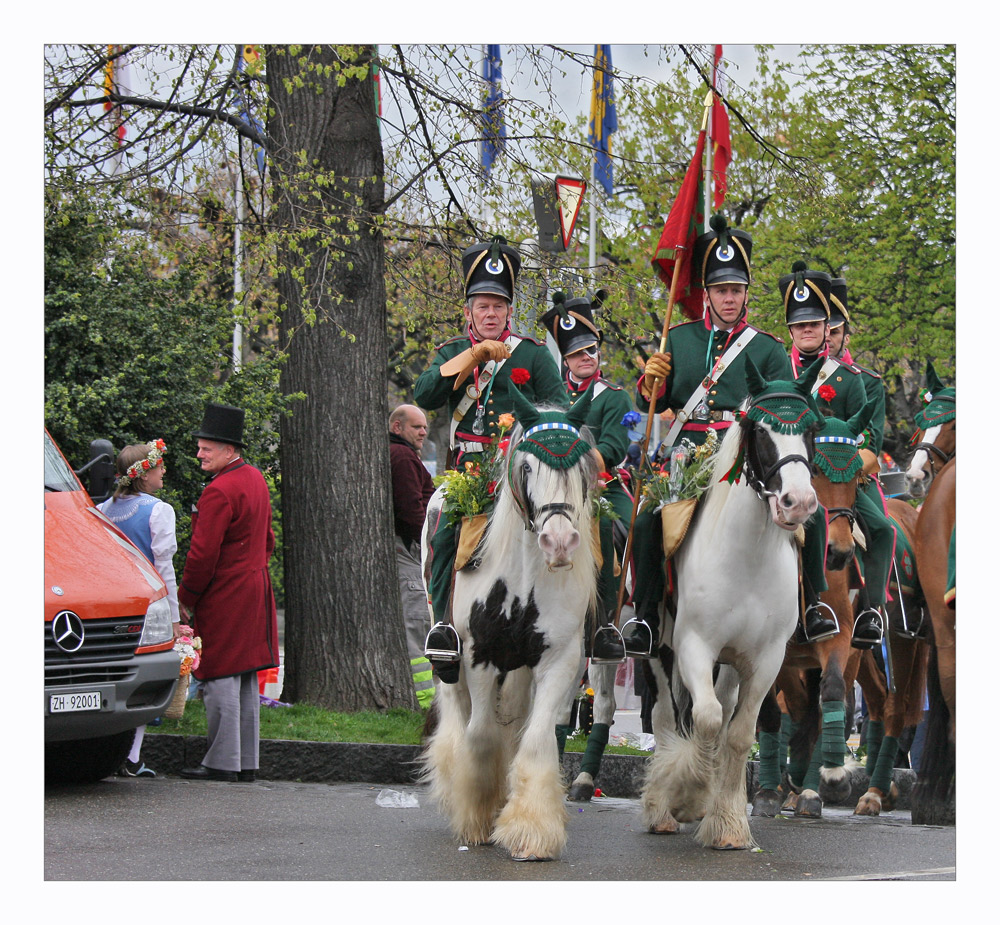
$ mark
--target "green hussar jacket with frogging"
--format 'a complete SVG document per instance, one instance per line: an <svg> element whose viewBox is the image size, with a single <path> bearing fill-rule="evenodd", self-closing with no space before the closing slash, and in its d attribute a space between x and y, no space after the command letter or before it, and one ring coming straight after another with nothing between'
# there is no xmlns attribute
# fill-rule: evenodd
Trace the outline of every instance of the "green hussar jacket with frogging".
<svg viewBox="0 0 1000 925"><path fill-rule="evenodd" d="M682 429L680 436L699 446L706 438L708 429L725 429L726 423L719 427L720 412L735 412L747 395L746 362L751 359L765 380L792 379L791 365L782 342L772 335L757 329L758 333L735 359L730 367L721 371L704 398L710 417L710 422L691 422ZM720 360L725 352L731 333L707 327L704 319L676 325L669 330L665 352L671 355L672 370L666 381L666 391L656 400L655 411L659 414L669 408L676 412L683 408L694 391ZM649 403L638 389L635 403L641 412L648 411ZM733 339L742 331L750 325L740 325L734 328Z"/></svg>
<svg viewBox="0 0 1000 925"><path fill-rule="evenodd" d="M519 388L523 395L536 404L547 403L566 405L566 392L553 356L545 345L532 338L518 335L521 339L493 379L492 384L480 399L483 409L484 437L495 438L499 432L498 417L503 414L513 412L513 400L510 396L510 389ZM475 383L475 374L469 375L458 389L453 389L455 376L442 377L439 367L473 345L467 333L448 340L440 346L431 366L420 375L414 387L414 402L426 410L436 410L446 406L450 416L466 394L466 389ZM470 405L458 426L458 434L472 435L478 406L474 400ZM518 369L526 370L528 377L520 387L511 382L511 374Z"/></svg>

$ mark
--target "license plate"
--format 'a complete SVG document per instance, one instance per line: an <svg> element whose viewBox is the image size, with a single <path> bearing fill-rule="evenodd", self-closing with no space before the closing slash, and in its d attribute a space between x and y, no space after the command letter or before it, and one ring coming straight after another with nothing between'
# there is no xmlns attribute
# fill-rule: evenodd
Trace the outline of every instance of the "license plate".
<svg viewBox="0 0 1000 925"><path fill-rule="evenodd" d="M99 691L50 695L50 713L58 713L92 711L100 711L102 706L102 696Z"/></svg>

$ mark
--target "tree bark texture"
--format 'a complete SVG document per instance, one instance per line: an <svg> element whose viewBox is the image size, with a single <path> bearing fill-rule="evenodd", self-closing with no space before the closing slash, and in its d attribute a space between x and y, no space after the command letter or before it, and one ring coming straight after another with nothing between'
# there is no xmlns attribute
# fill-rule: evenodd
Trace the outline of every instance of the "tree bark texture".
<svg viewBox="0 0 1000 925"><path fill-rule="evenodd" d="M268 127L275 173L282 344L289 354L280 382L285 393L303 392L307 396L281 424L281 463L285 561L285 691L289 700L345 711L416 707L400 610L393 541L385 372L387 343L383 237L375 220L384 210L384 164L369 66L373 47L296 46L270 46L266 59L271 108ZM346 56L350 67L366 67L365 74L337 82Z"/></svg>

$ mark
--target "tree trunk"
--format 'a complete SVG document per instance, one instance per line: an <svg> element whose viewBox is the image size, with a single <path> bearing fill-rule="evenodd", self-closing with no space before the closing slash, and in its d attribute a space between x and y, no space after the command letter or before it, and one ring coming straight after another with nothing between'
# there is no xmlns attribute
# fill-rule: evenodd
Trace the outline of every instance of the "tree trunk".
<svg viewBox="0 0 1000 925"><path fill-rule="evenodd" d="M281 462L285 583L285 690L289 700L345 711L416 707L400 609L393 540L385 371L388 350L384 277L384 242L376 220L384 210L384 165L370 73L372 46L296 46L270 46L266 57L271 107L268 129L274 167L282 346L289 352L281 380L283 393L305 392L290 418L281 420Z"/></svg>

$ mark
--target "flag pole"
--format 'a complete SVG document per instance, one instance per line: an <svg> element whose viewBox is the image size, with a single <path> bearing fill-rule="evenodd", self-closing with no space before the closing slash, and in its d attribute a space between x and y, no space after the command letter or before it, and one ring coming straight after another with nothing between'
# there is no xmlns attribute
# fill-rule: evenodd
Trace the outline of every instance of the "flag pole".
<svg viewBox="0 0 1000 925"><path fill-rule="evenodd" d="M642 493L642 466L648 464L648 449L654 421L658 419L655 409L660 380L655 378L650 383L650 400L639 466L635 471L633 490L633 503L628 532L622 558L622 577L619 585L615 613L612 621L617 628L624 599L625 579L632 548L634 535L634 528ZM685 246L678 246L674 249L677 255L673 267L666 314L661 334L659 353L665 352L672 317L675 306L680 269L687 255ZM715 91L709 91L704 104L702 122L698 133L706 129Z"/></svg>
<svg viewBox="0 0 1000 925"><path fill-rule="evenodd" d="M591 281L596 286L597 273L596 258L596 245L597 229L596 206L596 155L591 162L590 190L592 195L589 212L589 264Z"/></svg>

